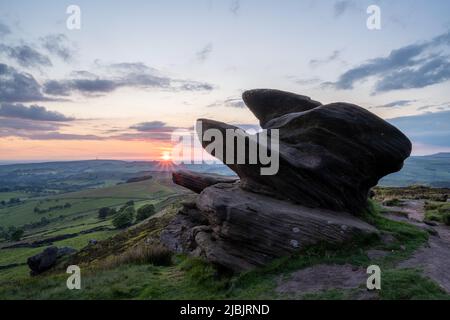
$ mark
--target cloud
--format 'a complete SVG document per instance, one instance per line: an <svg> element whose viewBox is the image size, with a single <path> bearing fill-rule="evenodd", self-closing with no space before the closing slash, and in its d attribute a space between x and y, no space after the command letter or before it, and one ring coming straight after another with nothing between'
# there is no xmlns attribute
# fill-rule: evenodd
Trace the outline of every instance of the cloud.
<svg viewBox="0 0 450 320"><path fill-rule="evenodd" d="M68 62L72 61L74 57L75 51L71 46L67 38L64 34L50 34L40 39L43 47L50 53L58 57L64 61Z"/></svg>
<svg viewBox="0 0 450 320"><path fill-rule="evenodd" d="M69 96L73 91L77 91L86 94L106 93L111 92L118 88L119 84L112 80L94 79L73 79L75 80L61 81L51 80L44 83L43 92L49 95L60 96Z"/></svg>
<svg viewBox="0 0 450 320"><path fill-rule="evenodd" d="M40 85L31 74L19 72L16 69L5 64L0 63L0 101L5 102L21 102L44 101L50 100L42 94Z"/></svg>
<svg viewBox="0 0 450 320"><path fill-rule="evenodd" d="M205 62L209 57L210 56L213 49L213 47L212 43L208 43L206 46L196 53L196 57L199 62Z"/></svg>
<svg viewBox="0 0 450 320"><path fill-rule="evenodd" d="M11 31L9 27L5 24L0 21L0 37L3 37L11 33Z"/></svg>
<svg viewBox="0 0 450 320"><path fill-rule="evenodd" d="M31 47L27 45L11 46L0 44L0 53L4 54L9 58L15 61L21 66L26 68L30 68L49 67L53 65L49 58Z"/></svg>
<svg viewBox="0 0 450 320"><path fill-rule="evenodd" d="M105 138L95 135L72 134L71 134L56 132L49 132L47 133L40 133L31 135L25 137L31 140L91 140L89 141L96 140L104 140Z"/></svg>
<svg viewBox="0 0 450 320"><path fill-rule="evenodd" d="M34 121L25 119L15 118L4 118L0 117L0 132L4 134L1 136L14 136L20 133L16 130L23 130L30 131L30 135L36 131L53 131L58 129L62 126L61 123L53 122L48 122Z"/></svg>
<svg viewBox="0 0 450 320"><path fill-rule="evenodd" d="M76 71L72 73L73 79L53 80L45 81L43 90L46 94L54 96L68 96L75 92L78 92L85 95L95 95L108 93L124 87L143 88L154 88L175 91L210 91L214 88L211 84L195 81L171 78L160 74L157 70L147 66L142 63L119 63L99 67L106 71L107 76L100 76L87 71Z"/></svg>
<svg viewBox="0 0 450 320"><path fill-rule="evenodd" d="M429 86L437 83L441 83L450 80L450 56L443 57L436 57L429 60L416 68L408 68L392 72L391 74L387 75L376 84L375 91L380 92L402 89L421 88Z"/></svg>
<svg viewBox="0 0 450 320"><path fill-rule="evenodd" d="M286 76L287 79L299 85L304 86L308 86L320 83L323 81L321 79L317 77L307 78L297 78L299 77L288 75L290 76Z"/></svg>
<svg viewBox="0 0 450 320"><path fill-rule="evenodd" d="M337 82L331 84L338 89L352 89L356 83L361 81L366 80L370 77L377 77L378 79L375 85L375 93L401 89L422 88L431 85L441 83L450 79L450 56L445 53L450 47L450 31L425 42L410 45L391 51L389 55L385 57L381 57L369 60L359 66L352 68L340 75Z"/></svg>
<svg viewBox="0 0 450 320"><path fill-rule="evenodd" d="M430 145L449 147L450 145L450 111L441 111L443 112L427 113L418 115L402 117L386 120L397 127L407 135L413 142Z"/></svg>
<svg viewBox="0 0 450 320"><path fill-rule="evenodd" d="M241 2L240 4L240 0L232 0L230 6L230 11L235 15L237 15L239 13Z"/></svg>
<svg viewBox="0 0 450 320"><path fill-rule="evenodd" d="M0 116L10 118L19 118L32 120L45 121L72 121L76 119L68 117L58 112L54 111L49 111L44 107L36 105L32 105L28 107L21 104L2 103L0 106Z"/></svg>
<svg viewBox="0 0 450 320"><path fill-rule="evenodd" d="M334 15L336 18L341 16L350 9L354 7L355 5L355 3L353 1L349 0L339 0L334 3L333 9Z"/></svg>
<svg viewBox="0 0 450 320"><path fill-rule="evenodd" d="M384 105L373 107L374 108L392 108L399 107L408 106L417 101L418 100L397 100Z"/></svg>
<svg viewBox="0 0 450 320"><path fill-rule="evenodd" d="M231 97L229 97L224 100L220 100L213 103L207 106L208 107L222 107L241 108L245 108L246 105L245 104L241 98Z"/></svg>
<svg viewBox="0 0 450 320"><path fill-rule="evenodd" d="M313 59L309 61L309 65L312 67L317 67L334 61L340 58L340 56L341 52L339 50L335 50L331 55L323 59Z"/></svg>
<svg viewBox="0 0 450 320"><path fill-rule="evenodd" d="M130 127L130 129L134 129L138 131L146 132L158 130L165 129L167 128L166 123L161 121L152 121L150 122L145 122L136 124Z"/></svg>
<svg viewBox="0 0 450 320"><path fill-rule="evenodd" d="M164 122L160 121L152 121L148 122L144 122L140 123L130 126L130 128L138 132L129 132L123 133L119 135L114 136L111 138L122 140L172 140L172 133L177 130L186 129L181 127L169 126Z"/></svg>

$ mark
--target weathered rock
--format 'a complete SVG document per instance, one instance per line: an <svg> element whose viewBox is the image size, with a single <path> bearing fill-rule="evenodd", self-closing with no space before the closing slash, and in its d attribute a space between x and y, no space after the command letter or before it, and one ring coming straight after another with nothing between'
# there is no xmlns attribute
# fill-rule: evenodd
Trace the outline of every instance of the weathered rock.
<svg viewBox="0 0 450 320"><path fill-rule="evenodd" d="M243 100L259 120L264 129L278 129L280 137L279 152L280 159L279 172L274 175L261 175L260 170L263 164L226 164L241 177L241 186L247 190L272 194L311 207L318 207L347 212L358 215L366 207L369 191L383 176L400 170L411 151L411 143L407 137L395 127L363 108L347 103L335 103L323 105L306 97L276 90L250 90L243 94ZM223 133L228 129L237 129L233 126L212 120L201 119L203 132L209 129L217 129ZM204 147L208 146L210 142L200 138ZM226 160L226 145L221 160Z"/></svg>
<svg viewBox="0 0 450 320"><path fill-rule="evenodd" d="M244 164L226 164L240 176L240 181L187 172L175 172L172 180L200 194L195 203L187 203L177 216L161 235L161 242L173 250L203 257L212 262L235 271L240 271L263 265L275 258L298 253L309 246L321 243L338 244L378 234L375 228L356 217L366 209L369 190L385 175L399 170L411 151L411 143L399 130L363 108L345 103L323 105L306 97L276 90L252 90L244 93L243 99L265 129L279 129L279 152L280 160L279 171L273 175L261 175L262 163L248 164L249 155L247 146ZM227 130L237 128L227 124L211 120L202 120L202 130L217 129L225 135ZM259 134L251 137L240 131L248 145L251 138L264 145ZM226 146L224 146L220 160L227 159ZM200 140L206 149L210 141L204 141L199 131ZM237 158L235 151L232 157Z"/></svg>
<svg viewBox="0 0 450 320"><path fill-rule="evenodd" d="M199 193L207 187L220 183L230 183L235 182L240 179L236 177L231 177L214 174L208 174L202 173L200 174L195 172L184 170L179 170L172 173L172 178L173 182L177 184L187 188L197 193Z"/></svg>
<svg viewBox="0 0 450 320"><path fill-rule="evenodd" d="M172 250L179 252L187 252L197 256L201 256L212 262L236 271L248 270L254 267L263 265L275 258L299 252L309 246L319 243L337 244L363 237L368 237L378 233L375 228L347 213L330 211L325 209L312 209L297 204L250 192L241 189L238 184L228 184L215 184L207 188L197 197L196 208L184 208L161 235L161 241Z"/></svg>
<svg viewBox="0 0 450 320"><path fill-rule="evenodd" d="M75 253L77 251L74 249L69 247L65 247L58 249L55 245L47 248L42 252L31 257L27 258L27 263L31 271L31 275L37 275L42 273L52 268L57 262L58 258Z"/></svg>
<svg viewBox="0 0 450 320"><path fill-rule="evenodd" d="M27 259L27 264L31 270L31 274L36 275L48 270L56 264L57 256L58 252L58 248L53 246L47 248L42 252L38 254Z"/></svg>

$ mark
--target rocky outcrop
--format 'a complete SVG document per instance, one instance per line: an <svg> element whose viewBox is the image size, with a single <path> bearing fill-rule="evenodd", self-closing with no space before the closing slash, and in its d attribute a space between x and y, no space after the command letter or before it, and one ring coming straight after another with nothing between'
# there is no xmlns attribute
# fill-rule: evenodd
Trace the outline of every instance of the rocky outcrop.
<svg viewBox="0 0 450 320"><path fill-rule="evenodd" d="M42 252L31 257L27 258L27 263L31 271L31 275L37 275L42 273L52 268L56 264L58 259L64 256L73 254L77 251L74 248L66 247L59 248L52 246L47 248Z"/></svg>
<svg viewBox="0 0 450 320"><path fill-rule="evenodd" d="M274 258L296 253L312 245L323 242L337 244L363 237L369 237L378 233L374 227L344 212L336 212L320 208L313 209L293 203L246 191L241 189L238 184L222 183L206 188L198 197L195 203L185 203L183 208L172 222L162 233L161 240L166 246L177 252L187 252L197 256L204 257L209 261L235 271L247 270L255 266L262 266Z"/></svg>
<svg viewBox="0 0 450 320"><path fill-rule="evenodd" d="M215 174L199 174L185 170L180 170L173 172L172 177L173 182L177 184L185 187L197 193L199 193L207 187L220 183L230 183L235 182L239 180L238 178L234 177L223 176Z"/></svg>
<svg viewBox="0 0 450 320"><path fill-rule="evenodd" d="M185 203L183 208L161 235L161 242L173 250L203 257L212 262L232 270L241 271L265 264L274 258L297 253L308 247L319 243L338 244L377 234L377 229L357 218L366 208L369 191L384 175L400 170L411 149L411 143L400 131L380 118L359 106L343 103L324 105L307 97L275 90L254 90L243 93L243 100L259 120L263 129L279 129L279 171L273 175L261 175L262 161L250 165L248 150L243 164L230 163L226 164L240 177L240 181L188 172L174 172L173 181L200 194L194 202ZM224 123L202 119L202 130L215 129L225 134L227 130L237 128ZM225 144L221 155L211 150L211 154L223 160L227 159ZM207 151L210 139L203 139L199 132L200 140ZM263 141L258 134L252 137L245 135L245 139L253 139L259 143Z"/></svg>
<svg viewBox="0 0 450 320"><path fill-rule="evenodd" d="M279 129L279 170L277 174L262 176L260 170L263 164L226 164L240 176L242 188L255 192L261 192L296 202L309 207L318 207L347 212L357 215L365 208L369 191L383 176L401 170L404 160L411 154L411 144L407 137L395 127L365 109L355 105L346 103L335 103L323 105L307 97L281 91L264 89L247 91L243 95L244 102L260 121L261 127L269 131L275 129ZM225 134L226 129L238 129L228 124L201 118L203 130L217 129ZM227 149L225 143L222 156L213 154L225 162ZM211 142L199 137L204 147L208 146Z"/></svg>

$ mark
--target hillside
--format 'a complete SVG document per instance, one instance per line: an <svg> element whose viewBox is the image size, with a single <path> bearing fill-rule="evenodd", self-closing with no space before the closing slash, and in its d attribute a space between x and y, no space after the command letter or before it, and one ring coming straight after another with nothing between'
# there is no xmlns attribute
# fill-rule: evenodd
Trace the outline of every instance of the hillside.
<svg viewBox="0 0 450 320"><path fill-rule="evenodd" d="M403 187L411 185L417 185L417 184L435 187L450 187L450 153L438 153L438 154L426 156L415 156L408 158L405 162L403 169L399 172L387 176L381 180L379 184L383 186L393 186Z"/></svg>

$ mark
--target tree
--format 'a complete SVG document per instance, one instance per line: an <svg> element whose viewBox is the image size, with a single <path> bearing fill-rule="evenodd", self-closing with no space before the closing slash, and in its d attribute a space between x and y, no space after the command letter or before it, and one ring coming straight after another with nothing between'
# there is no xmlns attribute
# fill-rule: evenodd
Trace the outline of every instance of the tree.
<svg viewBox="0 0 450 320"><path fill-rule="evenodd" d="M130 200L124 205L129 206L134 206L134 204L135 204L133 200Z"/></svg>
<svg viewBox="0 0 450 320"><path fill-rule="evenodd" d="M149 205L145 205L138 209L137 212L136 221L141 221L151 216L155 213L155 209L153 205L151 204L147 204Z"/></svg>
<svg viewBox="0 0 450 320"><path fill-rule="evenodd" d="M10 235L10 239L13 241L20 241L20 240L24 234L24 230L22 229L17 229Z"/></svg>
<svg viewBox="0 0 450 320"><path fill-rule="evenodd" d="M98 212L98 218L101 219L105 219L110 213L111 209L107 207L102 207L104 208L100 208Z"/></svg>
<svg viewBox="0 0 450 320"><path fill-rule="evenodd" d="M118 213L117 213L112 222L114 226L118 229L121 229L127 227L132 224L135 212L135 211L134 207L129 206L124 209Z"/></svg>

